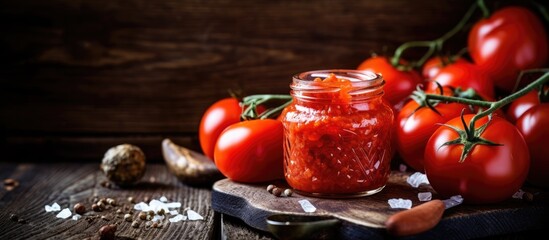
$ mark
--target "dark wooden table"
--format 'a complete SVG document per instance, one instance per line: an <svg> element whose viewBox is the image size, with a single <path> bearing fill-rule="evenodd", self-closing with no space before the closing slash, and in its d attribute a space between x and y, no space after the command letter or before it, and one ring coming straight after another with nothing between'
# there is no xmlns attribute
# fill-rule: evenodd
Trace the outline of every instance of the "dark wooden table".
<svg viewBox="0 0 549 240"><path fill-rule="evenodd" d="M272 235L248 227L238 219L214 212L211 207L211 189L191 187L181 183L174 176L169 173L164 164L148 164L146 173L141 182L134 187L126 189L115 187L105 187L104 183L106 179L100 170L98 164L59 163L53 164L28 164L0 163L0 180L12 179L18 182L12 190L5 185L0 191L0 239L99 239L98 231L101 226L111 223L118 223L116 239L273 239ZM131 223L123 220L123 214L117 214L116 209L123 209L124 205L134 206L126 200L131 196L138 202L147 198L156 200L165 195L170 201L178 202L182 204L181 210L188 207L203 216L205 220L170 223L166 219L162 228L148 228L142 223L139 228L132 228ZM52 205L55 201L63 208L72 209L76 203L83 203L89 211L78 220L56 218L57 212L45 212L45 205ZM118 201L118 206L99 212L95 212L90 209L94 197L112 198ZM104 220L100 216L107 216L108 220ZM134 218L138 216L135 212Z"/></svg>
<svg viewBox="0 0 549 240"><path fill-rule="evenodd" d="M275 239L270 233L251 228L238 218L216 212L212 208L212 192L210 187L201 188L185 185L169 173L165 165L160 163L148 163L146 174L136 186L129 188L121 188L114 186L106 186L106 178L99 169L99 165L90 163L83 164L75 163L31 164L0 163L0 180L13 179L17 183L3 186L0 190L0 239L99 239L98 231L100 227L112 223L118 224L116 239ZM128 197L133 197L138 202L148 199L158 199L164 195L171 202L178 202L182 204L180 211L188 207L203 216L205 220L170 223L165 219L161 228L146 227L143 221L138 228L131 227L131 222L124 221L123 214L115 213L118 208L126 212L125 207L133 207L133 203L128 202ZM57 212L45 212L45 206L56 202L63 208L73 209L76 203L83 203L89 211L78 220L56 218ZM117 202L117 206L96 213L90 209L95 198L114 198ZM493 236L485 239L528 239L543 233L539 232L522 232L504 236ZM137 218L137 210L132 215ZM100 217L106 216L107 220Z"/></svg>

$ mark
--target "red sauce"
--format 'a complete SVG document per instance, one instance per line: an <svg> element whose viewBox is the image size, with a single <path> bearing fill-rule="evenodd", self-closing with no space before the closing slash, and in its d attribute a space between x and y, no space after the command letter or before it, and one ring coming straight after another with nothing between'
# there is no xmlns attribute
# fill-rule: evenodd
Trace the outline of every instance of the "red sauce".
<svg viewBox="0 0 549 240"><path fill-rule="evenodd" d="M369 195L381 190L386 184L390 171L391 147L390 141L393 113L390 107L381 98L383 84L376 86L380 90L362 94L351 94L356 88L356 83L344 78L339 78L334 74L329 74L325 79L317 78L308 82L296 84L295 78L292 87L293 103L286 108L283 113L283 121L285 129L285 177L289 185L299 192L313 195L340 196ZM312 91L304 85L312 85L323 90Z"/></svg>

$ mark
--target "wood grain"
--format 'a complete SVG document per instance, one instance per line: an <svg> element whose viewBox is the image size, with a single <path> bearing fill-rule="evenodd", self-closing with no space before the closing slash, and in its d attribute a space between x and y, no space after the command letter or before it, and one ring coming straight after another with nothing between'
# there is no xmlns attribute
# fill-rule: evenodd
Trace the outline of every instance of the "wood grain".
<svg viewBox="0 0 549 240"><path fill-rule="evenodd" d="M196 147L197 129L201 115L211 103L228 95L228 89L240 90L245 94L268 93L288 93L291 76L299 72L316 69L339 68L354 68L372 52L383 53L386 48L389 52L405 41L432 39L440 36L457 23L472 1L449 1L419 0L412 3L405 0L379 1L285 1L258 2L253 0L169 1L76 1L64 0L48 1L24 0L20 1L2 1L0 8L0 85L0 143L11 161L57 161L77 158L81 161L90 161L103 152L96 149L119 143L114 138L133 140L146 146L158 145L157 138L186 138L187 147ZM461 49L465 34L461 34L446 46L450 49ZM27 151L26 144L34 145L41 151ZM421 51L409 51L406 56L417 56ZM160 161L161 156L158 151L151 158Z"/></svg>
<svg viewBox="0 0 549 240"><path fill-rule="evenodd" d="M108 223L115 223L119 224L116 235L118 239L214 239L214 212L210 206L211 196L210 189L188 187L181 183L167 171L164 165L156 164L148 165L146 175L139 184L130 189L106 188L101 186L101 182L105 180L103 174L98 171L98 166L91 164L22 164L18 165L10 164L0 164L0 179L11 178L18 180L20 185L12 191L0 190L0 239L99 239L97 231L100 227ZM171 201L181 202L182 206L181 211L187 206L204 216L204 221L187 221L175 223L168 223L166 219L163 228L145 228L143 222L140 228L132 228L130 222L123 221L122 216L115 214L116 209L121 208L125 205L134 206L127 201L127 196L133 196L137 201L141 201L147 197L157 199L164 195ZM101 197L111 197L117 199L119 206L99 213L88 211L81 220L61 219L55 217L56 213L46 213L43 206L56 202L63 208L67 207L71 209L77 203L82 203L89 209L94 195ZM20 218L25 219L25 224L10 220L10 214L15 214ZM106 221L96 216L111 216L112 220ZM134 213L135 219L138 213Z"/></svg>
<svg viewBox="0 0 549 240"><path fill-rule="evenodd" d="M366 238L371 239L381 239L389 237L385 229L384 223L391 215L400 211L400 209L391 209L386 201L392 198L402 198L412 200L414 207L421 203L417 196L418 192L431 191L434 199L441 199L430 186L423 186L417 189L410 186L406 183L406 178L411 173L393 172L387 186L379 193L367 197L352 199L335 199L311 198L295 194L291 197L276 197L266 191L266 187L269 183L253 185L236 183L226 179L216 182L213 187L212 200L212 207L216 211L240 218L249 225L260 230L267 231L266 217L272 214L280 213L298 215L333 216L343 221L339 236L346 239ZM520 233L526 231L542 231L548 222L549 206L548 192L537 189L527 189L537 195L538 201L528 202L518 199L510 199L498 204L482 205L462 205L446 210L440 223L429 231L409 237L413 239L467 239L491 237ZM317 209L315 213L306 214L297 202L302 199L308 199ZM274 184L283 186L282 181Z"/></svg>

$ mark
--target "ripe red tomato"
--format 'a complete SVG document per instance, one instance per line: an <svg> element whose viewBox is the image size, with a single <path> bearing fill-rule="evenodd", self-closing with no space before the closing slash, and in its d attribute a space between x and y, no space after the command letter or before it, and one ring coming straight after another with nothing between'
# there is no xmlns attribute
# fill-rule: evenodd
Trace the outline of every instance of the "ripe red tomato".
<svg viewBox="0 0 549 240"><path fill-rule="evenodd" d="M411 93L415 90L417 85L422 82L422 79L418 72L414 70L404 71L399 70L394 66L392 65L387 57L379 56L375 56L364 60L356 69L369 71L381 74L385 81L384 91L385 93L383 97L388 100L395 109L399 110ZM403 60L402 64L406 64Z"/></svg>
<svg viewBox="0 0 549 240"><path fill-rule="evenodd" d="M549 55L548 48L549 43L546 31L540 19L527 8L516 6L509 6L496 11L488 18L483 19L474 24L468 36L468 47L470 55L474 61L483 71L487 73L497 87L507 93L512 91L519 73L523 70L542 67L546 64Z"/></svg>
<svg viewBox="0 0 549 240"><path fill-rule="evenodd" d="M456 103L439 103L434 108L441 114L439 114L427 107L423 107L414 112L418 107L418 103L414 101L409 101L402 109L397 118L396 140L397 150L400 156L404 162L417 171L424 172L424 166L423 161L425 149L425 145L431 136L439 126L436 124L441 124L461 115L461 110L465 109L465 113L471 113L467 105Z"/></svg>
<svg viewBox="0 0 549 240"><path fill-rule="evenodd" d="M517 128L522 134L528 146L530 153L531 164L529 173L527 179L528 182L541 187L549 188L549 148L547 142L549 138L549 103L544 103L531 107L530 109L523 113L516 123Z"/></svg>
<svg viewBox="0 0 549 240"><path fill-rule="evenodd" d="M437 82L443 86L461 87L464 90L472 88L481 95L493 99L495 99L494 85L487 75L482 72L473 64L463 60L446 66L439 71L439 72L432 80ZM438 86L433 82L429 82L427 89L429 91L434 91Z"/></svg>
<svg viewBox="0 0 549 240"><path fill-rule="evenodd" d="M199 127L199 140L201 148L205 155L213 161L215 144L219 136L224 129L229 126L240 121L240 116L242 112L242 108L239 102L236 98L226 98L219 100L213 104L206 110L201 119Z"/></svg>
<svg viewBox="0 0 549 240"><path fill-rule="evenodd" d="M452 61L448 57L436 56L429 59L423 64L422 69L422 75L424 78L429 80L434 78L440 71L441 69L450 64L457 62L466 62L466 60L460 57Z"/></svg>
<svg viewBox="0 0 549 240"><path fill-rule="evenodd" d="M232 125L226 128L219 137L215 147L214 156L215 163L222 174L233 181L251 183L262 182L284 178L283 169L283 126L280 121L272 119L266 119L262 120L255 120L243 121Z"/></svg>
<svg viewBox="0 0 549 240"><path fill-rule="evenodd" d="M425 172L430 183L436 192L446 197L460 194L467 203L479 204L486 203L496 203L509 198L523 185L527 176L530 163L527 145L517 128L503 118L494 116L480 136L482 138L502 145L498 146L478 145L474 146L464 161L460 163L460 157L464 148L464 144L444 145L442 144L459 138L458 133L449 127L441 126L436 130L427 143L424 156ZM462 120L458 117L448 121L447 125L463 130ZM476 122L476 129L487 122L488 118L484 117ZM473 115L464 115L465 122L469 123Z"/></svg>
<svg viewBox="0 0 549 240"><path fill-rule="evenodd" d="M538 90L534 90L522 96L510 103L506 112L507 119L514 124L520 116L525 112L534 106L540 104L540 101L538 95Z"/></svg>

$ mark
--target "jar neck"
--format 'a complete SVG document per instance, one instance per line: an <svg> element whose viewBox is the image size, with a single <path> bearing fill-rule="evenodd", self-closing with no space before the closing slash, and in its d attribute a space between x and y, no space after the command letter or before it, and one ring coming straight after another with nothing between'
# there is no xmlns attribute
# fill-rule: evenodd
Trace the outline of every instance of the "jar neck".
<svg viewBox="0 0 549 240"><path fill-rule="evenodd" d="M335 104L349 104L357 102L369 101L380 97L384 94L383 87L385 82L382 77L378 74L366 71L354 70L337 69L335 70L325 70L311 71L298 74L293 77L290 94L299 102L323 102Z"/></svg>

